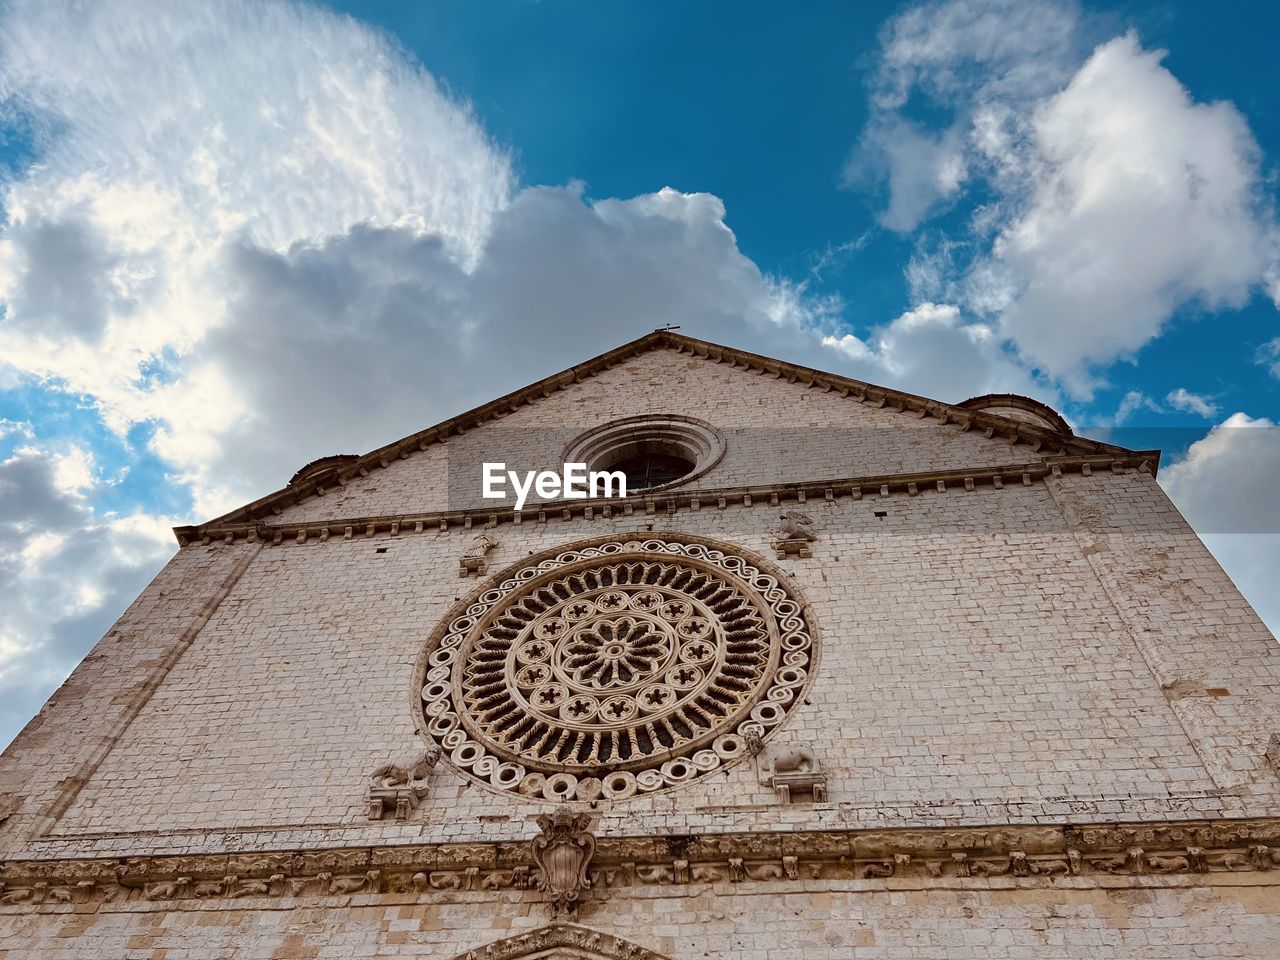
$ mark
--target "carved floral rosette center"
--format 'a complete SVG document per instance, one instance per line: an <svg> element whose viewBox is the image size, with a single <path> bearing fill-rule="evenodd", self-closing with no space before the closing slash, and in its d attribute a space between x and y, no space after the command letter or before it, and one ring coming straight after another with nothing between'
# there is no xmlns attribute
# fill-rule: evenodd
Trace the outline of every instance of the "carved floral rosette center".
<svg viewBox="0 0 1280 960"><path fill-rule="evenodd" d="M432 638L421 662L421 706L425 730L455 765L501 789L554 799L622 798L700 777L741 755L783 721L807 681L813 656L812 634L800 604L776 578L744 558L700 542L670 539L616 540L567 551L514 570L499 585L474 597Z"/></svg>

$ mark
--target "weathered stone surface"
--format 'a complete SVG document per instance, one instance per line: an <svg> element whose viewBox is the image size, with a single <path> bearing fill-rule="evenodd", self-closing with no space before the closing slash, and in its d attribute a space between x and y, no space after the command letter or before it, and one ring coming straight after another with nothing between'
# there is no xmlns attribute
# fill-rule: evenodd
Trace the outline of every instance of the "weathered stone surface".
<svg viewBox="0 0 1280 960"><path fill-rule="evenodd" d="M827 380L775 364L762 374L746 360L672 336L593 375L568 376L497 418L370 463L343 459L317 492L231 526L185 531L186 544L0 760L0 957L526 956L689 957L1191 957L1280 955L1280 782L1268 753L1280 711L1280 649L1153 480L1149 456L1084 447L1022 416L1019 423ZM450 488L450 466L488 449L517 469L553 466L567 444L594 424L647 414L688 414L714 425L725 446L701 476L628 502L460 518L456 511L484 506ZM610 543L705 570L739 570L745 607L718 625L698 607L702 581L653 577L654 605L639 584L581 584L564 594L592 601L581 621L550 605L492 647L494 683L523 697L563 684L531 713L545 721L545 736L527 737L481 683L461 683L447 656L430 661L452 627L465 647L509 580L511 596L562 574L538 564ZM594 843L584 883L556 921L530 842L562 799L588 818ZM752 659L704 731L694 717L718 650L688 650L705 620L711 638ZM487 732L440 719L469 695ZM636 719L594 724L606 700L633 701ZM573 558L557 569L578 575L609 564ZM625 751L597 729L648 737ZM442 752L434 768L416 762L430 746ZM577 645L555 653L560 625ZM516 655L533 638L552 647Z"/></svg>

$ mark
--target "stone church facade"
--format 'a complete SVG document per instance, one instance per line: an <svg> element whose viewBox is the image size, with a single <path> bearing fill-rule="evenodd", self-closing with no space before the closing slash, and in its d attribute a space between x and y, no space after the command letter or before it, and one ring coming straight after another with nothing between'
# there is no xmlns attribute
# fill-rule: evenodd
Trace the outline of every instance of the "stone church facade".
<svg viewBox="0 0 1280 960"><path fill-rule="evenodd" d="M1052 409L1013 395L946 404L660 331L363 457L330 457L302 468L286 488L219 519L176 531L182 547L0 759L0 958L622 958L637 959L1280 957L1280 648L1156 483L1159 455L1078 438ZM575 459L634 480L628 499L483 499L479 464L544 470Z"/></svg>

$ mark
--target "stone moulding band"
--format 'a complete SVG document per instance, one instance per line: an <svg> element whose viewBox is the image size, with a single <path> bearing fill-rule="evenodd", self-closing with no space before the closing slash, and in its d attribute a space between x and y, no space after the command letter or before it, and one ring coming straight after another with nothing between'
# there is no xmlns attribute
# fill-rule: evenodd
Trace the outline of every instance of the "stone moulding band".
<svg viewBox="0 0 1280 960"><path fill-rule="evenodd" d="M961 492L1032 484L1065 474L1097 475L1107 472L1155 474L1159 464L1160 451L1138 451L1131 454L1052 458L1028 463L903 474L828 479L799 483L660 491L651 495L644 491L623 499L557 501L536 504L522 511L501 507L355 517L282 524L223 522L174 528L179 545L250 542L302 544L457 529L493 528L501 524L545 523L551 520L574 521L657 513L670 514L683 510L722 509L729 505L749 507L777 506L781 503Z"/></svg>
<svg viewBox="0 0 1280 960"><path fill-rule="evenodd" d="M696 894L704 884L805 881L936 881L951 888L990 882L1036 884L1068 877L1093 877L1151 884L1163 877L1205 882L1225 875L1258 875L1280 869L1280 818L1237 820L1068 825L1002 825L982 827L598 838L591 871L592 888L598 892L631 885L667 885L664 895ZM408 894L428 898L451 892L535 889L538 875L529 858L528 837L497 842L359 847L320 850L88 859L12 860L0 863L0 912L64 908L66 904L258 898L307 900L361 894Z"/></svg>

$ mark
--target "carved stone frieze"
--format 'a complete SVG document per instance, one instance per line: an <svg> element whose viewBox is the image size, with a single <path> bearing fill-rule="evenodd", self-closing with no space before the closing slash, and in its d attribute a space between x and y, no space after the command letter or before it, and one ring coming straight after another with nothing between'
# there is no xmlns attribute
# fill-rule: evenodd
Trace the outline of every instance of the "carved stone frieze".
<svg viewBox="0 0 1280 960"><path fill-rule="evenodd" d="M0 862L0 907L14 910L51 908L66 904L130 900L155 901L272 898L315 898L392 893L427 897L501 890L542 890L557 910L569 910L590 886L670 885L674 896L682 888L711 883L793 882L806 880L969 879L979 882L1001 877L1035 884L1064 876L1163 877L1280 870L1280 819L1238 821L904 830L833 831L591 839L589 815L564 810L544 817L536 848L514 841L259 853Z"/></svg>

